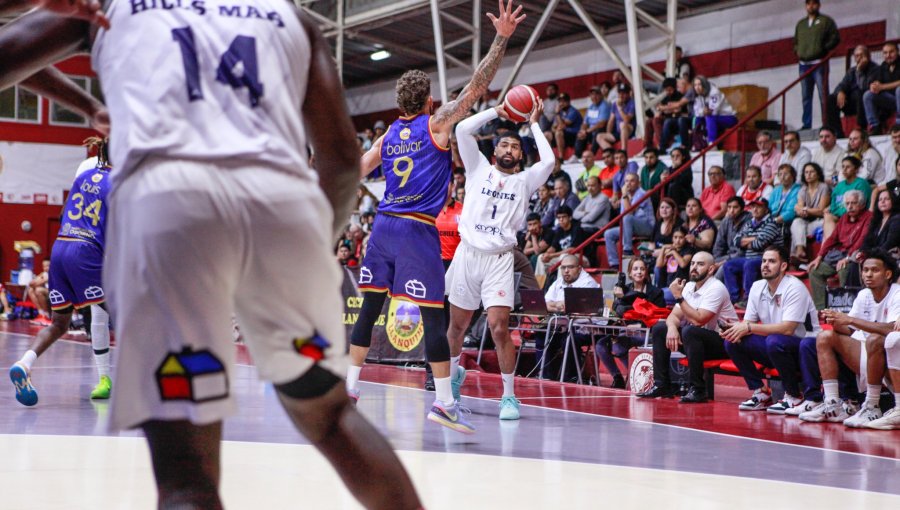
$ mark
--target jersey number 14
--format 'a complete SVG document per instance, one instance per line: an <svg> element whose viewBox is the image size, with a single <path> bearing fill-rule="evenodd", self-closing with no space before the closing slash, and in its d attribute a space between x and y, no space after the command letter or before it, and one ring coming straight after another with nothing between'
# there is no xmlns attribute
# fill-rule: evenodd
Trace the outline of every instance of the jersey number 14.
<svg viewBox="0 0 900 510"><path fill-rule="evenodd" d="M258 106L259 100L263 95L263 86L259 81L256 41L254 37L239 35L234 38L226 51L221 55L220 60L216 73L216 80L235 89L246 87L249 93L250 105L254 107ZM190 27L172 29L172 36L176 43L180 46L187 83L187 93L190 101L202 100L204 97L200 79L200 73L198 59L193 31Z"/></svg>

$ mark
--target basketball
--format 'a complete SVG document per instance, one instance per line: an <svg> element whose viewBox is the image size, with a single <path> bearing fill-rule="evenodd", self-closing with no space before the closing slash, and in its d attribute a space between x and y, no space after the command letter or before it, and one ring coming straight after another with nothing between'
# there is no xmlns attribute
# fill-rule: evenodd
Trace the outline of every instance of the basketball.
<svg viewBox="0 0 900 510"><path fill-rule="evenodd" d="M507 92L503 104L504 109L510 119L516 122L523 122L527 121L539 95L535 89L527 85L517 85Z"/></svg>

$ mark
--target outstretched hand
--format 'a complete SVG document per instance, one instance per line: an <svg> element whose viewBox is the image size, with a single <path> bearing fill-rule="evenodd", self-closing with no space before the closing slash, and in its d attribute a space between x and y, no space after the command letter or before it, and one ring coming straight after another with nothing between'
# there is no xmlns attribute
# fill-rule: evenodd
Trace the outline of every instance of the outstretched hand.
<svg viewBox="0 0 900 510"><path fill-rule="evenodd" d="M499 10L499 18L488 12L487 15L494 25L498 35L508 38L513 34L518 24L526 18L525 14L519 15L524 7L520 5L513 12L512 8L513 4L512 0L508 0L506 7L503 4L503 0L498 0ZM56 1L63 2L66 0L43 0L46 1ZM89 0L76 0L79 1L91 1Z"/></svg>
<svg viewBox="0 0 900 510"><path fill-rule="evenodd" d="M39 8L62 15L85 20L98 25L106 29L110 29L110 23L108 18L101 8L101 4L99 0L29 0L33 5Z"/></svg>
<svg viewBox="0 0 900 510"><path fill-rule="evenodd" d="M541 98L537 97L533 108L531 113L530 120L531 124L538 123L541 116L543 112L543 102Z"/></svg>

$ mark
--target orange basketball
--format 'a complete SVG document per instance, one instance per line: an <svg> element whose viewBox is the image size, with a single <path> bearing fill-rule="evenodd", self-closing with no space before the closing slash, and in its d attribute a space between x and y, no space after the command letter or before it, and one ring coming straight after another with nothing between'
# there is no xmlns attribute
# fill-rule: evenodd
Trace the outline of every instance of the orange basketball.
<svg viewBox="0 0 900 510"><path fill-rule="evenodd" d="M516 122L523 122L527 121L539 95L535 89L527 85L517 85L508 91L505 97L503 104L504 109L510 119Z"/></svg>

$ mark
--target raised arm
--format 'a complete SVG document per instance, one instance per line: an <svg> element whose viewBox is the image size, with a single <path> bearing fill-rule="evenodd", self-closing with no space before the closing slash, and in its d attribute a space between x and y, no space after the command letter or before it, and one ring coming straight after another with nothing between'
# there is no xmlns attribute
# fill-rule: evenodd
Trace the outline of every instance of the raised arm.
<svg viewBox="0 0 900 510"><path fill-rule="evenodd" d="M56 62L81 51L86 51L90 27L87 22L64 17L49 12L33 11L0 28L0 90L5 89L26 79Z"/></svg>
<svg viewBox="0 0 900 510"><path fill-rule="evenodd" d="M316 156L316 170L320 178L320 185L333 209L333 237L337 238L347 220L354 205L359 178L359 160L357 151L347 149L355 146L355 133L346 104L341 83L329 46L314 23L304 14L297 9L298 16L310 40L311 50L308 85L302 112L308 135ZM319 128L328 125L328 130Z"/></svg>
<svg viewBox="0 0 900 510"><path fill-rule="evenodd" d="M109 119L107 110L102 103L72 81L56 68L51 66L22 81L21 86L25 88L59 103L88 117L93 127L105 135L109 135Z"/></svg>
<svg viewBox="0 0 900 510"><path fill-rule="evenodd" d="M537 103L532 111L530 120L531 124L530 128L539 154L539 161L530 167L527 171L526 176L527 186L529 193L533 194L542 184L546 183L554 168L555 160L555 156L551 147L539 124L539 119L543 111L543 102L539 97Z"/></svg>
<svg viewBox="0 0 900 510"><path fill-rule="evenodd" d="M489 108L481 112L464 120L457 125L456 130L456 136L459 155L462 160L467 174L474 171L482 161L486 161L486 159L479 149L476 141L475 134L483 125L497 118L498 114L496 108Z"/></svg>
<svg viewBox="0 0 900 510"><path fill-rule="evenodd" d="M517 25L527 17L523 14L519 16L522 10L521 4L513 12L512 5L512 0L508 0L507 4L504 8L503 0L498 0L499 6L499 18L487 12L496 30L497 34L488 52L478 65L471 80L462 90L456 100L450 101L439 108L431 120L433 132L448 138L452 126L466 117L469 111L475 103L487 90L494 77L504 55L509 38L514 32ZM445 145L446 138L437 141Z"/></svg>

